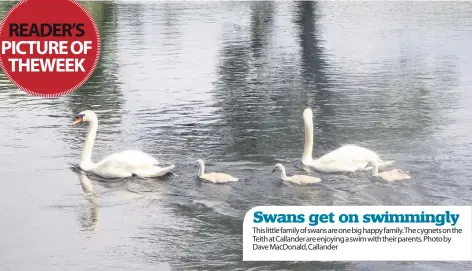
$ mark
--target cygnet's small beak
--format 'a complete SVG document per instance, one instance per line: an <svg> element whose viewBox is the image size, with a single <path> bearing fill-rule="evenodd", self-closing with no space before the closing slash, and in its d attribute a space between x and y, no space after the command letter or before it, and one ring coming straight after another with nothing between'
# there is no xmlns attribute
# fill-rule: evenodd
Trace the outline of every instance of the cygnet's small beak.
<svg viewBox="0 0 472 271"><path fill-rule="evenodd" d="M364 168L365 169L373 164L370 162L368 163L367 164Z"/></svg>
<svg viewBox="0 0 472 271"><path fill-rule="evenodd" d="M275 172L276 172L277 169L275 168L273 168L272 173Z"/></svg>

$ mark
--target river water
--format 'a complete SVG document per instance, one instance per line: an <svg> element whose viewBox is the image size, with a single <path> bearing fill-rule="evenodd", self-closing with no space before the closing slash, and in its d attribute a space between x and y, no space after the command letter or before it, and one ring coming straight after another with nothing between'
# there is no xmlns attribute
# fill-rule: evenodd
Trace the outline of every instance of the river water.
<svg viewBox="0 0 472 271"><path fill-rule="evenodd" d="M284 2L124 3L86 3L99 24L102 41L101 60L92 78L79 91L61 98L45 99L30 96L17 89L1 73L0 82L0 187L0 260L3 270L335 270L471 270L471 263L421 262L358 262L254 263L242 262L242 222L245 212L256 205L470 205L472 197L471 167L472 127L472 4L468 2L391 2L387 3L325 2ZM304 144L302 110L309 106L314 110L315 134L314 158L345 144L354 143L374 150L387 160L397 160L396 166L411 173L412 179L401 183L383 183L363 173L349 175L321 175L323 183L306 188L283 184L272 170L276 162L284 163L289 174L301 173L298 167ZM78 174L76 168L86 132L85 125L71 126L75 114L86 109L95 110L100 122L93 157L96 161L115 151L133 148L145 150L164 163L176 163L174 174L154 181L128 180L109 182ZM203 157L209 171L224 171L241 178L240 182L227 185L206 184L196 180L195 160ZM86 196L80 182L90 181L97 196ZM9 9L1 2L3 15Z"/></svg>

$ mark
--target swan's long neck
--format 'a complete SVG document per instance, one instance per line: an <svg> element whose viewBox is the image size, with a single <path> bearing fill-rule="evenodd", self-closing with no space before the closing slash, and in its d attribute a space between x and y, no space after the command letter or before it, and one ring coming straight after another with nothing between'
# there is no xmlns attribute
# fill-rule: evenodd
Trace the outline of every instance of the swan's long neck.
<svg viewBox="0 0 472 271"><path fill-rule="evenodd" d="M204 173L204 169L205 167L203 162L199 163L199 165L198 176L202 176Z"/></svg>
<svg viewBox="0 0 472 271"><path fill-rule="evenodd" d="M88 132L85 141L81 156L80 165L81 168L85 170L89 169L89 168L93 167L93 163L91 158L92 156L92 151L94 143L96 136L98 126L98 122L96 121L91 121L88 128Z"/></svg>
<svg viewBox="0 0 472 271"><path fill-rule="evenodd" d="M313 125L312 118L304 118L305 132L305 142L304 151L302 159L302 161L310 162L309 161L313 160L312 156L313 144Z"/></svg>

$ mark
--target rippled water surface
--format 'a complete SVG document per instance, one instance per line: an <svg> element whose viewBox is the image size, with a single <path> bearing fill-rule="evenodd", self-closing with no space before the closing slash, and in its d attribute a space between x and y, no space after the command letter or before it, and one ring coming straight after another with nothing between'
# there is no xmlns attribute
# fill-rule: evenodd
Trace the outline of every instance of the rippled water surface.
<svg viewBox="0 0 472 271"><path fill-rule="evenodd" d="M326 2L284 2L122 3L86 3L100 27L102 42L101 61L89 82L74 94L54 99L43 99L30 96L17 89L1 73L0 82L0 209L0 261L4 270L380 270L471 270L471 263L349 263L242 263L242 221L246 211L257 205L470 205L472 197L472 135L472 4L468 2L392 2L388 3ZM413 178L407 182L390 184L380 182L363 173L351 175L321 175L322 184L307 188L282 184L277 174L270 172L277 161L286 165L289 174L300 173L299 164L304 144L302 112L306 106L313 107L315 127L315 158L348 142L374 149L386 160L397 160L397 166L410 172ZM82 176L75 171L86 132L85 125L70 126L75 114L88 108L98 114L100 124L92 158L96 161L115 151L133 148L145 150L163 162L177 164L173 175L155 181L133 180L105 182L92 176ZM197 182L195 162L198 158L205 159L208 170L228 172L243 179L227 186ZM87 196L81 184L89 181L98 196ZM0 2L1 11L4 15L9 7L8 2Z"/></svg>

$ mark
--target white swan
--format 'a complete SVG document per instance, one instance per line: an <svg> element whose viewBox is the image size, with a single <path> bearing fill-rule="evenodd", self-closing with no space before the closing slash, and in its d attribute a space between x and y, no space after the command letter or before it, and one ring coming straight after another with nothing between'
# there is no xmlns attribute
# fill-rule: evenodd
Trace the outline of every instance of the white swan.
<svg viewBox="0 0 472 271"><path fill-rule="evenodd" d="M202 159L196 160L199 167L198 173L198 177L203 180L208 181L214 183L218 183L235 182L239 179L232 176L224 173L214 173L216 172L210 173L205 173L204 170L205 169L204 162Z"/></svg>
<svg viewBox="0 0 472 271"><path fill-rule="evenodd" d="M305 128L305 143L304 152L301 161L303 165L312 167L316 170L327 173L346 172L354 172L360 170L369 170L373 167L366 167L369 161L377 161L378 167L382 169L393 164L396 161L382 161L376 153L368 149L356 145L348 144L328 153L317 159L312 159L313 143L313 114L311 108L306 108L303 113L304 124Z"/></svg>
<svg viewBox="0 0 472 271"><path fill-rule="evenodd" d="M319 178L306 175L299 175L287 176L286 173L284 166L282 164L278 163L279 164L276 164L272 172L276 172L274 171L279 170L281 171L281 179L284 181L294 183L300 185L317 183L321 181L321 179Z"/></svg>
<svg viewBox="0 0 472 271"><path fill-rule="evenodd" d="M101 161L97 163L93 163L91 159L93 146L97 131L98 125L98 120L96 114L92 111L86 110L78 113L72 125L75 125L81 122L89 122L88 132L85 141L81 156L80 164L79 165L82 170L94 173L104 178L124 178L134 176L138 176L143 178L150 177L156 177L164 175L172 170L176 166L172 165L165 167L158 166L159 162L154 158L147 154L137 150L129 150L112 154Z"/></svg>
<svg viewBox="0 0 472 271"><path fill-rule="evenodd" d="M380 173L378 171L378 164L376 161L372 161L368 163L368 166L372 166L373 167L372 172L374 177L379 177L385 181L391 182L395 181L412 179L411 178L406 172L405 172L399 169L393 169L388 171L384 171Z"/></svg>

